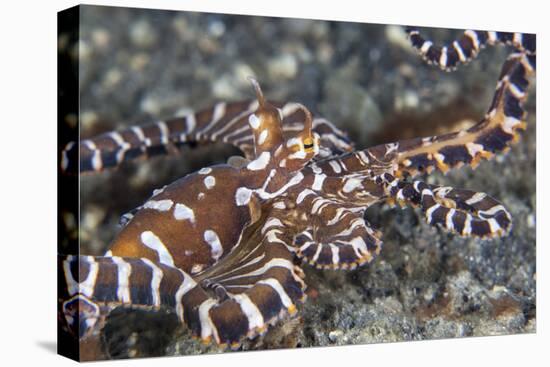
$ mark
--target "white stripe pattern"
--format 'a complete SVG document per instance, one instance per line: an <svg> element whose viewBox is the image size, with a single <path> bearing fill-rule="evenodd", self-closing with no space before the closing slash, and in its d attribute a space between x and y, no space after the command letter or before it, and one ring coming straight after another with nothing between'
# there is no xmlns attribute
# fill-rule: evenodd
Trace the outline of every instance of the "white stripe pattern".
<svg viewBox="0 0 550 367"><path fill-rule="evenodd" d="M151 231L143 231L140 236L141 242L147 247L153 250L157 253L160 263L170 266L174 267L174 262L172 257L169 251L165 245L156 234Z"/></svg>
<svg viewBox="0 0 550 367"><path fill-rule="evenodd" d="M89 265L89 271L86 279L79 284L79 293L91 298L93 294L98 273L99 269L99 265L95 260L93 256L87 256L83 257Z"/></svg>
<svg viewBox="0 0 550 367"><path fill-rule="evenodd" d="M201 327L201 339L208 339L212 334L217 342L220 339L217 336L217 330L209 314L210 309L217 303L214 299L207 299L200 305L198 310Z"/></svg>
<svg viewBox="0 0 550 367"><path fill-rule="evenodd" d="M122 303L131 303L131 300L129 284L129 279L132 271L131 265L118 256L111 257L112 261L116 264L117 268L117 283L118 281L117 290L117 299Z"/></svg>
<svg viewBox="0 0 550 367"><path fill-rule="evenodd" d="M195 288L197 284L191 277L181 270L180 271L183 277L183 280L176 292L175 297L176 313L181 322L184 322L184 315L183 296L188 293L191 289Z"/></svg>
<svg viewBox="0 0 550 367"><path fill-rule="evenodd" d="M264 284L269 286L275 290L278 294L280 298L283 305L287 308L288 308L293 305L293 304L290 298L278 280L274 278L269 278L267 279L258 281L257 284Z"/></svg>
<svg viewBox="0 0 550 367"><path fill-rule="evenodd" d="M162 270L150 260L146 258L141 258L140 260L149 267L151 268L152 272L150 288L153 304L156 307L160 307L160 284L163 277Z"/></svg>
<svg viewBox="0 0 550 367"><path fill-rule="evenodd" d="M263 316L256 305L253 303L247 295L243 293L244 294L236 294L231 297L240 305L242 311L245 315L247 317L249 330L252 330L256 328L261 328L264 324L264 320Z"/></svg>

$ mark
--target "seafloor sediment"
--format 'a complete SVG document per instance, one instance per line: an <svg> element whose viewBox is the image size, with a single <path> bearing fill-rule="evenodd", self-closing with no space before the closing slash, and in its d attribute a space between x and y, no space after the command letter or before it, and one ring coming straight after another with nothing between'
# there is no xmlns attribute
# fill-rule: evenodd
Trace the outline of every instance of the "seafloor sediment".
<svg viewBox="0 0 550 367"><path fill-rule="evenodd" d="M450 74L424 64L406 40L402 27L393 26L174 12L84 6L81 15L80 70L82 138L129 125L171 117L186 108L200 109L220 100L240 100L254 97L246 76L256 76L269 100L301 102L348 132L360 148L413 136L426 136L449 131L480 119L489 105L499 71L509 49L501 46L484 50L476 61ZM535 207L535 91L533 87L527 106L530 124L520 143L504 156L482 164L475 171L468 168L428 177L429 182L486 192L504 203L513 217L514 225L509 237L487 241L461 238L425 224L418 211L377 205L367 211L368 220L383 232L384 247L378 259L363 268L350 272L318 271L305 265L309 299L300 310L300 317L272 329L265 337L244 343L241 349L319 346L534 332L536 327ZM183 150L181 155L127 164L117 170L82 178L81 252L102 255L116 231L120 215L144 202L153 190L204 166L220 163L237 151L218 145ZM105 347L110 357L194 354L219 351L191 340L188 332L170 315L154 315L133 311L117 311L105 328ZM429 36L441 41L457 36L457 31L427 30Z"/></svg>

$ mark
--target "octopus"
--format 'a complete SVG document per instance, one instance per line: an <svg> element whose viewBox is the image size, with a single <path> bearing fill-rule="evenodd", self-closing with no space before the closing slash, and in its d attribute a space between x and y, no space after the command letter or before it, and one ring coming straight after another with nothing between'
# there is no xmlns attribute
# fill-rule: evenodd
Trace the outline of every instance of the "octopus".
<svg viewBox="0 0 550 367"><path fill-rule="evenodd" d="M148 200L121 218L121 228L104 255L59 254L58 262L60 284L58 318L63 330L80 342L98 336L110 311L120 307L172 312L203 343L214 343L222 348L238 349L245 338L252 339L264 335L271 326L296 317L300 306L307 298L307 283L303 265L327 271L357 269L375 261L381 253L383 234L364 218L367 208L380 203L417 208L427 223L459 236L489 239L506 236L512 227L512 216L504 205L486 193L427 183L422 177L435 171L445 172L465 166L475 167L481 162L508 150L526 127L525 103L530 77L535 74L536 52L534 35L518 33L467 31L458 39L445 46L439 46L424 38L417 29L409 28L407 32L412 44L426 61L448 71L475 58L483 47L500 43L511 45L514 50L502 67L492 102L484 117L475 125L455 132L419 138L406 139L358 150L346 133L324 118L315 116L303 104L271 102L266 98L257 80L250 78L256 99L242 102L220 102L209 108L180 117L102 134L92 138L68 143L60 154L62 174L96 173L138 158L171 152L191 143L222 142L236 146L244 154L230 157L226 163L205 167L154 191Z"/></svg>

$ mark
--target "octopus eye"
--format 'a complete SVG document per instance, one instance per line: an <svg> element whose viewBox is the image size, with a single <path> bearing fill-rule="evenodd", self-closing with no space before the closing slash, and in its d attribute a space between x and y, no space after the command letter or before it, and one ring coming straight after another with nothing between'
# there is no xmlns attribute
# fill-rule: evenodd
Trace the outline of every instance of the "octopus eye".
<svg viewBox="0 0 550 367"><path fill-rule="evenodd" d="M310 137L306 137L303 142L304 146L304 150L309 153L310 151L311 153L314 149L314 142L312 138Z"/></svg>

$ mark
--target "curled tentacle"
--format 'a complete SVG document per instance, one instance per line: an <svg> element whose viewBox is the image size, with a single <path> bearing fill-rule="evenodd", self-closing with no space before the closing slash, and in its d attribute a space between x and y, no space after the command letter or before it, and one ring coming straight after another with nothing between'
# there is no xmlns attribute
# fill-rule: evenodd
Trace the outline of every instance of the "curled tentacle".
<svg viewBox="0 0 550 367"><path fill-rule="evenodd" d="M438 136L404 140L397 143L396 155L392 158L397 167L395 174L399 176L404 174L413 175L438 169L445 173L452 168L459 167L465 164L475 168L482 159L488 159L497 153L506 151L511 145L519 140L519 132L526 129L526 113L522 107L527 97L528 77L534 73L534 56L519 54L511 54L503 66L491 106L483 119L475 125L467 129Z"/></svg>
<svg viewBox="0 0 550 367"><path fill-rule="evenodd" d="M201 283L223 295L222 301L218 304L214 305L209 313L215 328L210 339L204 328L195 322L190 324L190 329L204 341L215 340L217 344L226 345L237 348L244 337L252 338L265 332L269 326L285 317L294 316L297 310L296 305L306 300L302 270L293 263L293 253L287 243L284 225L275 218L268 218L256 235L260 238L259 242L252 240L245 242L221 262L197 276Z"/></svg>
<svg viewBox="0 0 550 367"><path fill-rule="evenodd" d="M510 214L502 204L485 193L426 184L422 181L406 182L385 173L381 180L387 183L386 191L389 199L396 202L402 206L409 205L420 207L428 224L441 226L447 230L462 236L489 237L498 237L506 235L511 230L512 222Z"/></svg>
<svg viewBox="0 0 550 367"><path fill-rule="evenodd" d="M505 32L499 32L467 30L456 40L442 46L434 44L433 42L424 38L420 33L418 29L411 27L407 27L406 31L412 44L418 51L426 62L438 66L443 70L448 71L454 70L460 64L465 64L475 58L486 45L493 45L500 43L510 45L520 52L530 55L536 54L536 38L534 34L529 34Z"/></svg>
<svg viewBox="0 0 550 367"><path fill-rule="evenodd" d="M321 269L352 269L370 262L380 253L382 244L379 233L370 227L369 223L363 218L365 207L351 202L345 204L341 201L344 196L324 196L321 192L321 187L328 191L333 192L344 190L348 198L352 198L351 192L355 190L360 191L364 190L360 180L349 183L347 179L339 179L327 178L323 175L316 175L311 189L307 188L292 193L289 197L289 203L298 207L302 215L287 214L286 204L281 205L280 209L276 208L274 213L288 221L299 221L299 230L293 236L292 246L295 250L297 257L314 266Z"/></svg>
<svg viewBox="0 0 550 367"><path fill-rule="evenodd" d="M526 113L523 106L527 98L528 80L535 72L536 56L523 53L509 55L501 70L493 99L487 113L481 121L467 129L437 136L401 140L397 142L384 144L358 151L350 152L315 163L312 167L317 167L330 176L360 173L374 176L389 171L398 176L415 175L438 169L443 172L469 164L474 168L484 159L489 159L497 153L507 151L511 145L519 140L520 132L526 129Z"/></svg>
<svg viewBox="0 0 550 367"><path fill-rule="evenodd" d="M381 251L382 243L379 238L380 234L371 228L368 222L359 214L344 210L342 215L341 208L335 208L333 218L340 216L342 220L327 227L309 227L295 236L294 244L297 248L297 256L317 268L324 269L342 269L347 270L356 268L372 261Z"/></svg>

